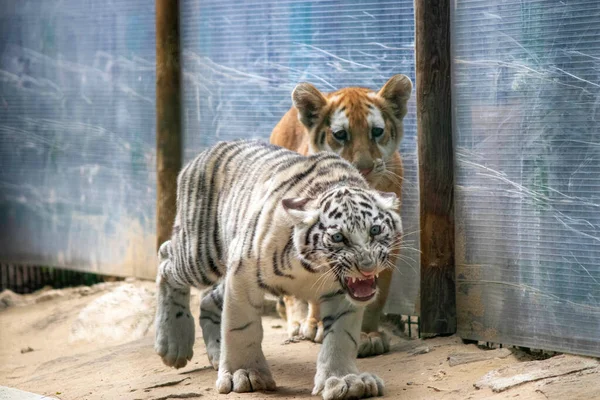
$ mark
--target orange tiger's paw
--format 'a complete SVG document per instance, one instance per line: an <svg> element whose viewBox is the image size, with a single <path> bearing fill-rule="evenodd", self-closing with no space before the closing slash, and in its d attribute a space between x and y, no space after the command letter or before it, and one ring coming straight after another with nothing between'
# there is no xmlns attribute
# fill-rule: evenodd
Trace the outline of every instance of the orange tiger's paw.
<svg viewBox="0 0 600 400"><path fill-rule="evenodd" d="M358 351L358 358L362 358L380 355L389 352L389 339L385 333L382 331L380 332L372 332L368 333L362 332L361 334L359 346Z"/></svg>
<svg viewBox="0 0 600 400"><path fill-rule="evenodd" d="M301 327L300 332L303 337L304 338L312 341L316 341L316 339L319 327L319 321L313 318L308 318L302 323Z"/></svg>

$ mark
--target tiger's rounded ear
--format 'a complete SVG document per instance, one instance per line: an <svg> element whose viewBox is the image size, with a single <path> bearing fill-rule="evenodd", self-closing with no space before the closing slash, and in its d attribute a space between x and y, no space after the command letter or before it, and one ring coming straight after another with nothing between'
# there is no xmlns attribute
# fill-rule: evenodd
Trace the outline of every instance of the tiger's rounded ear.
<svg viewBox="0 0 600 400"><path fill-rule="evenodd" d="M310 83L303 82L297 85L292 92L292 99L294 107L298 110L298 118L307 129L311 129L317 121L320 113L327 103L326 99L320 91Z"/></svg>
<svg viewBox="0 0 600 400"><path fill-rule="evenodd" d="M399 205L399 201L397 195L393 192L387 192L377 191L378 195L376 198L377 203L379 207L385 210L397 209Z"/></svg>
<svg viewBox="0 0 600 400"><path fill-rule="evenodd" d="M300 224L311 225L315 223L319 215L319 210L306 210L306 204L312 199L308 198L287 198L282 200L282 205L284 209L294 222L294 224Z"/></svg>
<svg viewBox="0 0 600 400"><path fill-rule="evenodd" d="M377 94L385 100L392 108L397 118L401 119L407 114L407 103L411 96L412 90L412 82L406 75L398 74L390 78Z"/></svg>

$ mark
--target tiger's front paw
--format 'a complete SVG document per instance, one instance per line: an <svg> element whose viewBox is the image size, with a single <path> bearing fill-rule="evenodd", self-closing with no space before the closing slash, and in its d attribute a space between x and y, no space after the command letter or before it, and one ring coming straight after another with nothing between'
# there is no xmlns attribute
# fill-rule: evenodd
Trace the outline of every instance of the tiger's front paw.
<svg viewBox="0 0 600 400"><path fill-rule="evenodd" d="M371 397L382 396L384 391L384 384L381 378L373 374L367 373L363 373L359 375L355 374L349 374L340 378L335 376L327 378L325 381L317 381L312 394L317 395L321 394L324 400L353 399L358 399Z"/></svg>
<svg viewBox="0 0 600 400"><path fill-rule="evenodd" d="M300 332L303 338L305 338L317 343L322 343L323 339L323 323L313 318L307 318L302 324L300 328Z"/></svg>
<svg viewBox="0 0 600 400"><path fill-rule="evenodd" d="M220 371L216 383L216 387L219 393L226 394L233 392L239 393L259 391L270 391L275 390L276 384L269 372L263 372L253 369L239 369L232 374L230 371Z"/></svg>
<svg viewBox="0 0 600 400"><path fill-rule="evenodd" d="M361 358L374 356L389 352L389 339L385 333L382 331L380 332L374 332L366 333L362 332L360 337L360 341L358 349L358 358Z"/></svg>
<svg viewBox="0 0 600 400"><path fill-rule="evenodd" d="M300 336L301 324L300 322L296 321L289 321L287 329L289 338L294 338Z"/></svg>

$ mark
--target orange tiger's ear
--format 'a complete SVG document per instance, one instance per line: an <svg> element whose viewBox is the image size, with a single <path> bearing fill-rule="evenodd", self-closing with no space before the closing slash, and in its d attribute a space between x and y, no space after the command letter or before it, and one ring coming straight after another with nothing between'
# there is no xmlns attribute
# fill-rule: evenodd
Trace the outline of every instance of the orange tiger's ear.
<svg viewBox="0 0 600 400"><path fill-rule="evenodd" d="M397 118L401 119L407 114L407 102L411 96L412 88L412 82L406 75L398 74L390 78L388 81L378 93L378 95L386 100L392 107Z"/></svg>
<svg viewBox="0 0 600 400"><path fill-rule="evenodd" d="M296 86L292 93L293 106L298 110L298 115L301 122L307 129L311 129L318 119L321 111L327 103L327 100L319 90L309 83L302 82Z"/></svg>

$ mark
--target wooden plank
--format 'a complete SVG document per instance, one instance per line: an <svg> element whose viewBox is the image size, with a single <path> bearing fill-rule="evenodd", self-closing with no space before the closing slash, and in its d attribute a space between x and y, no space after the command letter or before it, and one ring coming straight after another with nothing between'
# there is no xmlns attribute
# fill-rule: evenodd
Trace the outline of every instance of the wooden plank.
<svg viewBox="0 0 600 400"><path fill-rule="evenodd" d="M481 350L477 352L469 352L449 354L448 358L449 366L452 367L459 365L476 362L494 359L498 358L502 359L507 357L512 354L511 350L505 348L500 349L488 350Z"/></svg>
<svg viewBox="0 0 600 400"><path fill-rule="evenodd" d="M157 162L156 166L157 176L157 248L165 241L170 238L176 211L176 195L177 175L181 167L182 152L181 145L181 118L180 114L181 104L180 75L179 0L156 0L155 4L156 10L156 115L157 134L156 138Z"/></svg>
<svg viewBox="0 0 600 400"><path fill-rule="evenodd" d="M420 292L421 334L426 337L438 335L452 334L456 332L455 268L454 245L453 172L453 146L452 142L450 52L450 0L415 0L416 56L416 89L420 194L421 252L421 277Z"/></svg>
<svg viewBox="0 0 600 400"><path fill-rule="evenodd" d="M501 392L524 383L537 381L543 379L561 376L591 369L599 366L599 362L595 359L566 355L559 355L546 360L526 362L512 365L496 370L490 372L481 378L474 386L479 389L489 387L495 392Z"/></svg>
<svg viewBox="0 0 600 400"><path fill-rule="evenodd" d="M581 400L600 399L600 368L596 368L587 370L574 374L553 379L548 379L538 383L538 387L536 391L543 393L548 400L562 400L566 399L573 400Z"/></svg>

